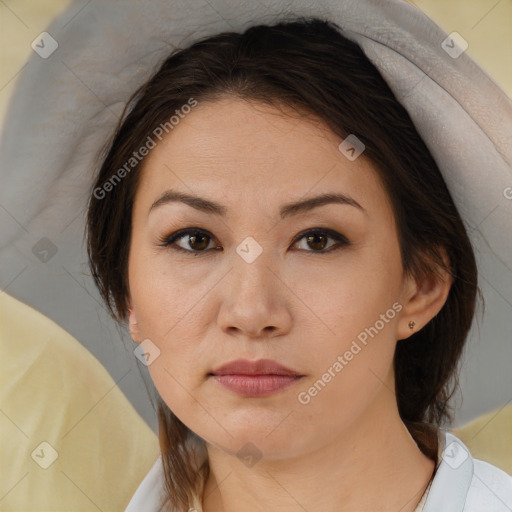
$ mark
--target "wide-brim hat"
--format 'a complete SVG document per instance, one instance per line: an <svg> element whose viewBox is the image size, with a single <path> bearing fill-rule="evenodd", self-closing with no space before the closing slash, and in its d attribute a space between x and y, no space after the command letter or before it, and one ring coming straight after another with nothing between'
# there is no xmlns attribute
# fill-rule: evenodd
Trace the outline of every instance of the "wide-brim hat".
<svg viewBox="0 0 512 512"><path fill-rule="evenodd" d="M464 40L457 34L447 34L415 7L401 0L283 0L273 1L235 0L153 0L149 2L125 0L104 2L74 1L32 45L34 52L18 80L2 133L0 160L1 177L0 200L4 219L0 238L1 288L43 312L81 340L115 376L119 365L130 364L133 354L116 346L118 331L108 316L90 279L83 236L88 195L97 166L97 155L113 131L127 101L136 88L144 83L173 49L185 47L200 38L228 30L241 31L257 23L273 23L290 15L319 16L337 22L345 36L359 44L405 107L437 163L466 226L477 257L480 281L490 314L476 329L477 316L470 335L477 358L492 353L496 371L486 377L495 400L479 405L482 411L511 399L494 391L512 386L510 372L505 372L511 360L512 250L512 101L466 53ZM143 410L140 400L146 390L126 384L128 396ZM509 378L509 386L495 384Z"/></svg>

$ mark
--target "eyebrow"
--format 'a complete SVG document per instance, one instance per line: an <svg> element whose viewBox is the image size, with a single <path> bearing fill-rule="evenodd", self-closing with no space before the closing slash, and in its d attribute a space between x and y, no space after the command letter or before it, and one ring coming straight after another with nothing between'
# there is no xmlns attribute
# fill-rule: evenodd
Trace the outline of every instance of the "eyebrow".
<svg viewBox="0 0 512 512"><path fill-rule="evenodd" d="M325 193L323 194L283 205L280 209L280 215L281 219L304 213L316 208L329 204L337 204L353 206L367 215L366 210L354 199L348 195L340 193ZM213 201L197 196L173 190L166 190L150 207L148 214L156 208L163 205L175 202L180 202L185 204L200 211L222 217L226 217L227 213L226 207Z"/></svg>

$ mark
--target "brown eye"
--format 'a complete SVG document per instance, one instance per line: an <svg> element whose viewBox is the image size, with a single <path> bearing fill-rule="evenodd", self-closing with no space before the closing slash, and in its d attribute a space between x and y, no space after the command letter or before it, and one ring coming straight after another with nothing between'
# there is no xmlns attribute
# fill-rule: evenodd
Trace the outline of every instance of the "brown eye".
<svg viewBox="0 0 512 512"><path fill-rule="evenodd" d="M349 242L346 237L334 231L326 229L315 229L302 233L296 237L295 242L305 240L304 245L312 249L312 250L303 249L307 252L330 252L331 250L335 250L339 248L343 245L349 245ZM333 239L339 243L332 244L326 249L329 239Z"/></svg>
<svg viewBox="0 0 512 512"><path fill-rule="evenodd" d="M198 234L194 234L196 235L189 236L189 240L188 243L191 248L195 250L202 251L208 247L208 238L206 235Z"/></svg>
<svg viewBox="0 0 512 512"><path fill-rule="evenodd" d="M160 245L177 250L194 254L195 253L207 252L209 244L212 240L212 237L206 232L196 228L188 229L181 230L161 240Z"/></svg>
<svg viewBox="0 0 512 512"><path fill-rule="evenodd" d="M327 244L328 237L324 235L320 234L314 234L312 235L308 235L306 238L307 244L312 248L316 250L323 250Z"/></svg>

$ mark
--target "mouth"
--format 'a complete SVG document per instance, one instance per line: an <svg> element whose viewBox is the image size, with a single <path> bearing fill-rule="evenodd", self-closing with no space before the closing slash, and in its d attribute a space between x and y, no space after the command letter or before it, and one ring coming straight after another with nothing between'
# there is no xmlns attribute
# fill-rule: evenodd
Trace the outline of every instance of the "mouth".
<svg viewBox="0 0 512 512"><path fill-rule="evenodd" d="M256 376L269 375L292 376L302 376L299 372L289 368L271 359L260 359L255 361L251 361L246 359L238 359L227 363L212 371L211 374L216 375L243 375Z"/></svg>
<svg viewBox="0 0 512 512"><path fill-rule="evenodd" d="M294 384L303 378L303 376L277 375L239 375L235 374L231 375L216 375L210 374L210 377L227 389L245 397L262 397L269 396Z"/></svg>
<svg viewBox="0 0 512 512"><path fill-rule="evenodd" d="M240 359L226 364L209 373L207 376L212 378L224 387L244 397L265 397L289 387L299 381L305 376L272 360L266 359L262 359L255 361Z"/></svg>

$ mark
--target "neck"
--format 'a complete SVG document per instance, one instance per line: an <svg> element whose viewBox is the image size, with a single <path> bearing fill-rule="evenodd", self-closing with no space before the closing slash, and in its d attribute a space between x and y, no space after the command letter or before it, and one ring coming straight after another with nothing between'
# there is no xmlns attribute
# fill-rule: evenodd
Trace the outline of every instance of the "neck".
<svg viewBox="0 0 512 512"><path fill-rule="evenodd" d="M325 512L372 511L385 509L391 511L412 512L420 500L434 472L435 462L422 453L399 416L394 394L384 385L371 407L347 429L340 433L334 442L308 453L303 453L292 459L261 459L252 467L245 467L240 460L209 444L207 448L210 467L210 474L205 484L203 495L203 512L240 512L278 510L285 512L302 512L306 510L321 510Z"/></svg>

